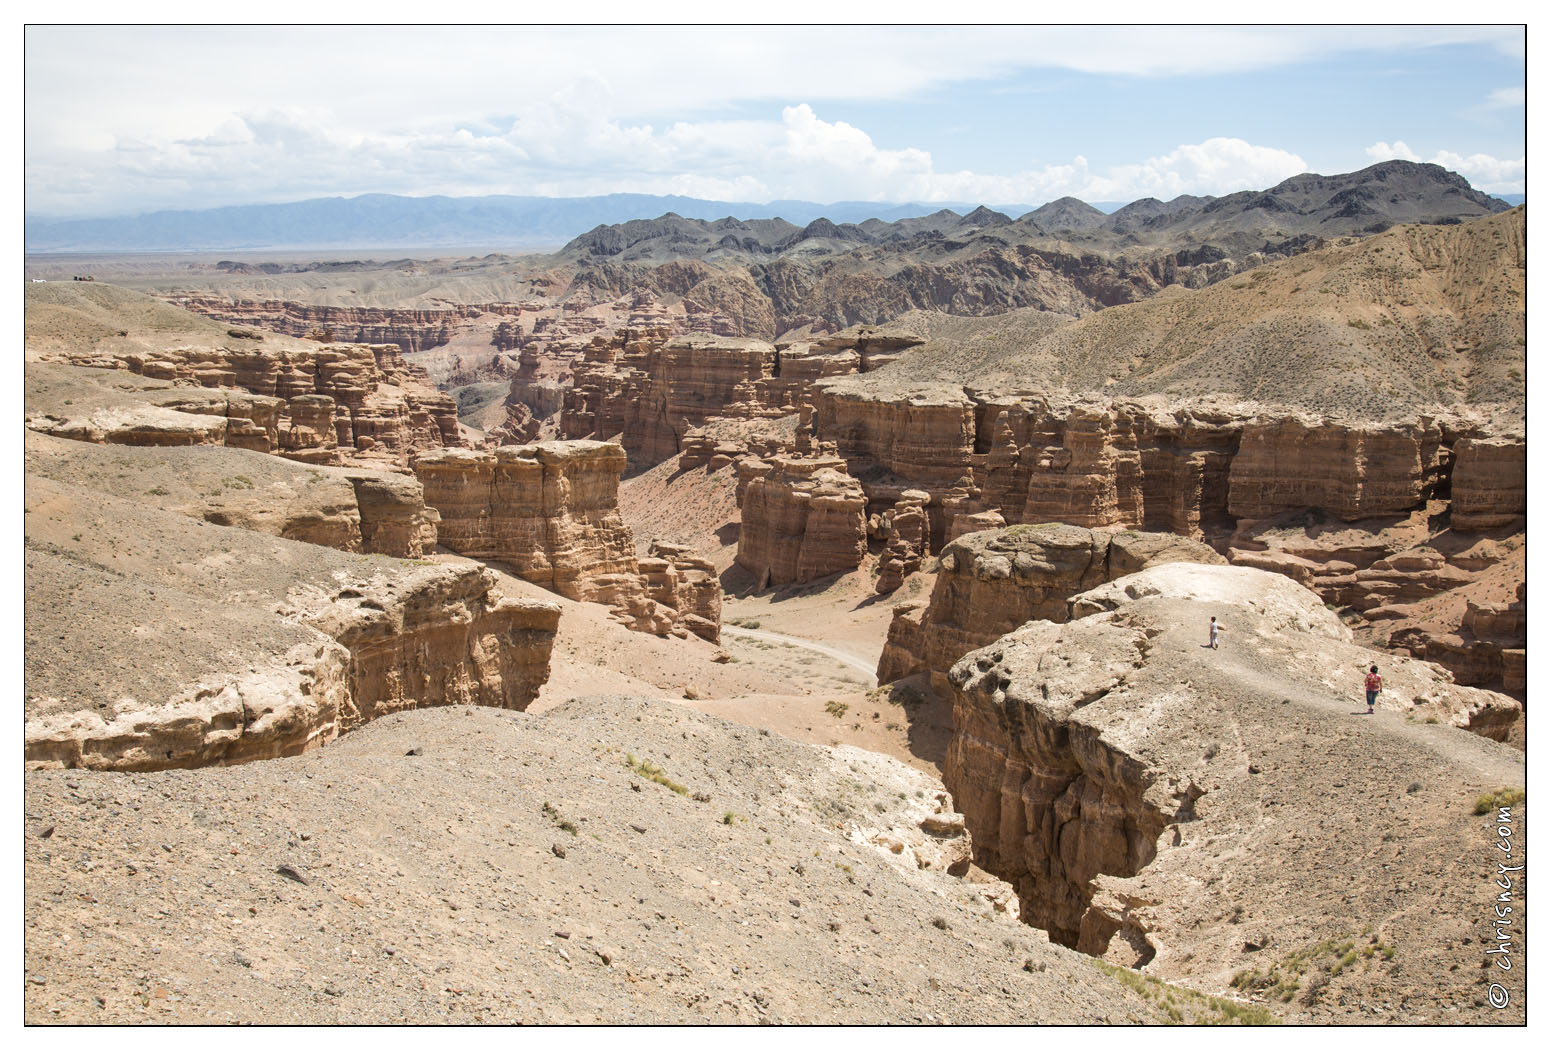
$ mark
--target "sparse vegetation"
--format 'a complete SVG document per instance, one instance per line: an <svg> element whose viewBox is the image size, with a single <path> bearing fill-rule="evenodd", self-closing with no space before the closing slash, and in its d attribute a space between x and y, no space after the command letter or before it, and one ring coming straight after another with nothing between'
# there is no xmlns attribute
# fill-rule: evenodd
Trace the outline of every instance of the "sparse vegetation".
<svg viewBox="0 0 1551 1051"><path fill-rule="evenodd" d="M562 816L552 804L546 801L542 805L542 812L555 827L575 837L578 833L577 826L571 821Z"/></svg>
<svg viewBox="0 0 1551 1051"><path fill-rule="evenodd" d="M849 705L843 702L836 700L826 702L825 711L837 719L842 719L849 709Z"/></svg>
<svg viewBox="0 0 1551 1051"><path fill-rule="evenodd" d="M1501 787L1496 792L1481 795L1477 798L1473 811L1475 815L1480 816L1495 812L1498 808L1516 806L1525 800L1526 794L1524 790L1510 787Z"/></svg>
<svg viewBox="0 0 1551 1051"><path fill-rule="evenodd" d="M1164 982L1160 979L1100 960L1092 960L1092 964L1160 1007L1171 1024L1208 1025L1275 1025L1281 1022L1265 1007L1212 996Z"/></svg>
<svg viewBox="0 0 1551 1051"><path fill-rule="evenodd" d="M1342 973L1362 964L1365 970L1373 965L1376 957L1389 962L1395 955L1394 947L1384 942L1367 927L1362 933L1343 938L1332 938L1289 954L1263 971L1252 969L1237 972L1230 984L1246 993L1262 992L1271 999L1289 1003L1302 989L1301 1003L1312 1004L1317 1000L1322 989ZM1359 947L1359 941L1365 937L1366 941Z"/></svg>
<svg viewBox="0 0 1551 1051"><path fill-rule="evenodd" d="M633 754L627 753L625 759L626 767L643 778L663 786L680 795L688 795L689 791L687 787L672 780L661 767L645 759L637 760Z"/></svg>

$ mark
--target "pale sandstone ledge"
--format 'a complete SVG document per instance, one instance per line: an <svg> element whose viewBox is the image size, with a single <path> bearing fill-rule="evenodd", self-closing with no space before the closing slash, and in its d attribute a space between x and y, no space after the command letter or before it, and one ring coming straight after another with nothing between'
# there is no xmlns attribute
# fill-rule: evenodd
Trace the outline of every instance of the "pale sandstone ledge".
<svg viewBox="0 0 1551 1051"><path fill-rule="evenodd" d="M1016 884L1025 916L1065 944L1174 982L1224 992L1231 981L1330 938L1389 948L1403 969L1374 965L1293 990L1302 1006L1399 1000L1408 1018L1440 1018L1448 1010L1471 1012L1478 968L1448 967L1477 930L1486 833L1470 810L1477 795L1524 784L1524 755L1493 740L1521 716L1518 704L1498 694L1454 685L1431 664L1378 655L1385 682L1377 716L1362 714L1362 675L1375 659L1311 593L1283 577L1247 568L1177 563L1157 566L1075 597L1070 622L1035 621L962 658L951 670L955 725L944 778L973 838L977 863ZM1210 614L1227 625L1219 650L1204 646Z"/></svg>
<svg viewBox="0 0 1551 1051"><path fill-rule="evenodd" d="M288 459L240 449L201 447L172 449L93 444L29 432L24 440L27 471L62 482L86 485L147 506L157 507L206 521L352 552L381 554L401 558L419 558L435 551L438 513L425 505L422 488L416 479L387 471L302 465Z"/></svg>
<svg viewBox="0 0 1551 1051"><path fill-rule="evenodd" d="M382 714L422 706L471 703L520 710L532 701L545 679L559 613L557 605L498 595L495 574L476 566L435 565L339 552L148 508L92 489L34 476L27 492L25 756L29 766L84 766L109 769L150 769L224 764L307 752Z"/></svg>

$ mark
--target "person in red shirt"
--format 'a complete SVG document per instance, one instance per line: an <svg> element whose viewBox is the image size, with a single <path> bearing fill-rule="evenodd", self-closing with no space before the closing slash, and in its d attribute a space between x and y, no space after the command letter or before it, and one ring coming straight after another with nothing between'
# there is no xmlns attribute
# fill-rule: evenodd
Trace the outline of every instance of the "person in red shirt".
<svg viewBox="0 0 1551 1051"><path fill-rule="evenodd" d="M1365 685L1368 714L1373 714L1375 701L1382 687L1382 680L1376 665L1371 665L1368 673L1365 678Z"/></svg>

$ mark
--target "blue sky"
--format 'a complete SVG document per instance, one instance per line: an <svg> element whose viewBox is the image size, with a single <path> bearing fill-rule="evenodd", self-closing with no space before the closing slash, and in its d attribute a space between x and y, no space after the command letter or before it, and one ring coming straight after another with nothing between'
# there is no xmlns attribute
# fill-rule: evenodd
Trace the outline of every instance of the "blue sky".
<svg viewBox="0 0 1551 1051"><path fill-rule="evenodd" d="M778 199L1038 203L1068 194L1102 202L1265 187L1300 171L1344 172L1392 157L1441 162L1489 192L1524 192L1524 34L1519 27L1167 27L671 29L126 28L46 27L26 31L26 181L29 215L101 215L378 192L414 195L664 193L747 201Z"/></svg>

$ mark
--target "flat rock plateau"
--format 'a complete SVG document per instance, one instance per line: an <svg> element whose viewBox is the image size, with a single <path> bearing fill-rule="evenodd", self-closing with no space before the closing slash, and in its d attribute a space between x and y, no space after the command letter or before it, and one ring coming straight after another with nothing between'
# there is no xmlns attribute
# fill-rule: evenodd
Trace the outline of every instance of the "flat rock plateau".
<svg viewBox="0 0 1551 1051"><path fill-rule="evenodd" d="M1014 219L983 209L881 223L650 219L590 231L552 256L338 261L116 257L28 261L25 367L24 1018L31 1023L1523 1024L1525 913L1524 859L1527 659L1525 219L1435 166L1397 162L1218 199L1137 202L1109 216L1069 199ZM1362 701L1369 666L1384 676L1374 712Z"/></svg>

